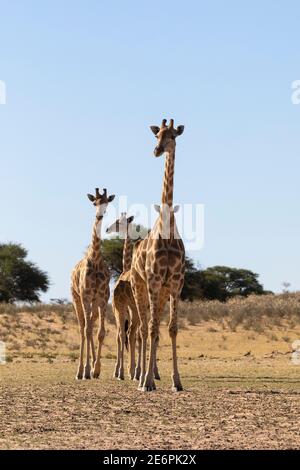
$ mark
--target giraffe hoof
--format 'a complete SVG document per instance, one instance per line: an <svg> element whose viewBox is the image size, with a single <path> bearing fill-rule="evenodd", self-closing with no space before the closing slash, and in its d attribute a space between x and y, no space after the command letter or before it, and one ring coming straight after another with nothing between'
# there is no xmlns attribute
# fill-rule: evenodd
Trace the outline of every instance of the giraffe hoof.
<svg viewBox="0 0 300 470"><path fill-rule="evenodd" d="M173 386L172 389L173 392L178 392L183 391L183 388L181 384L178 386Z"/></svg>
<svg viewBox="0 0 300 470"><path fill-rule="evenodd" d="M143 385L140 389L142 390L140 391L147 392L156 390L156 388L154 380L151 378L147 378L146 376L146 379Z"/></svg>
<svg viewBox="0 0 300 470"><path fill-rule="evenodd" d="M89 380L91 379L91 375L90 371L85 371L83 377L84 380Z"/></svg>
<svg viewBox="0 0 300 470"><path fill-rule="evenodd" d="M154 374L154 378L157 380L161 380L161 378L158 372Z"/></svg>
<svg viewBox="0 0 300 470"><path fill-rule="evenodd" d="M152 385L144 386L140 388L141 391L146 392L155 391L156 389L156 388L155 384Z"/></svg>
<svg viewBox="0 0 300 470"><path fill-rule="evenodd" d="M94 371L93 375L93 379L98 379L100 375L101 374L97 372L95 373Z"/></svg>
<svg viewBox="0 0 300 470"><path fill-rule="evenodd" d="M76 380L82 380L83 378L83 374L77 374L76 376Z"/></svg>
<svg viewBox="0 0 300 470"><path fill-rule="evenodd" d="M124 381L124 376L118 376L117 378L119 379L117 380Z"/></svg>
<svg viewBox="0 0 300 470"><path fill-rule="evenodd" d="M134 372L128 372L128 376L130 380L133 380L134 378Z"/></svg>

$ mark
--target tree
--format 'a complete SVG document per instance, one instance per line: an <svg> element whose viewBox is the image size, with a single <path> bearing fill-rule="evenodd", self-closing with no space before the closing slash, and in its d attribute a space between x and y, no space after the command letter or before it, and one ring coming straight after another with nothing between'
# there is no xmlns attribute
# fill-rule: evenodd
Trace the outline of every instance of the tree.
<svg viewBox="0 0 300 470"><path fill-rule="evenodd" d="M53 305L68 305L70 303L68 299L66 298L51 298L50 301Z"/></svg>
<svg viewBox="0 0 300 470"><path fill-rule="evenodd" d="M181 299L185 300L194 301L192 300L203 298L202 283L202 271L198 270L194 265L193 261L188 257L186 257L185 262L185 274L184 285L181 294Z"/></svg>
<svg viewBox="0 0 300 470"><path fill-rule="evenodd" d="M0 302L12 303L18 301L38 302L40 293L48 290L50 282L47 273L41 270L32 262L25 259L27 256L27 250L19 244L7 243L9 244L0 244Z"/></svg>
<svg viewBox="0 0 300 470"><path fill-rule="evenodd" d="M251 294L255 294L260 295L265 293L262 285L258 281L258 274L246 269L241 269L224 266L214 266L202 271L202 275L201 282L203 297L207 299L217 299L221 301L225 301L229 298L236 296L247 296Z"/></svg>
<svg viewBox="0 0 300 470"><path fill-rule="evenodd" d="M110 270L111 274L114 279L117 279L120 274L122 273L123 267L122 268L123 250L124 240L117 237L110 239L104 239L102 242L102 250L103 256Z"/></svg>

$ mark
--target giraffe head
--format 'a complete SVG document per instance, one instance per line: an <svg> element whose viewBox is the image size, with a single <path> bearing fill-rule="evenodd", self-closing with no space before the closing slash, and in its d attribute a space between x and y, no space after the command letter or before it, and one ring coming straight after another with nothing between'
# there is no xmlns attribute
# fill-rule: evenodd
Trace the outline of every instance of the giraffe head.
<svg viewBox="0 0 300 470"><path fill-rule="evenodd" d="M124 236L127 235L129 229L129 225L131 224L134 219L134 216L132 216L127 218L127 216L126 212L122 212L120 218L115 221L111 226L107 228L106 233L118 233Z"/></svg>
<svg viewBox="0 0 300 470"><path fill-rule="evenodd" d="M175 145L176 145L175 141L176 137L182 134L184 130L184 126L182 125L178 126L175 130L174 125L174 120L170 119L169 127L166 125L167 121L166 119L163 119L160 129L158 126L149 126L157 139L157 144L154 150L154 155L157 157L161 156L165 152L171 152L175 150Z"/></svg>
<svg viewBox="0 0 300 470"><path fill-rule="evenodd" d="M87 195L89 199L93 204L96 208L96 217L98 221L102 220L103 217L106 211L107 205L114 200L115 196L116 195L112 195L108 196L107 193L107 189L103 189L103 194L100 194L99 189L100 188L96 188L95 191L95 196L90 194L87 194Z"/></svg>

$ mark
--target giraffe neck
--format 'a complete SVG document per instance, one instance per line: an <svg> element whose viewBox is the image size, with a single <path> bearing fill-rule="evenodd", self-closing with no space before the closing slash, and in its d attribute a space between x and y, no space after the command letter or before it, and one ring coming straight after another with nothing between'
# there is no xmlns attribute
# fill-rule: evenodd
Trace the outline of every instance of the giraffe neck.
<svg viewBox="0 0 300 470"><path fill-rule="evenodd" d="M161 208L160 214L157 223L158 231L161 237L166 240L173 240L173 239L175 235L175 228L176 226L175 219L173 211L170 211L168 206L167 205L163 207L165 208Z"/></svg>
<svg viewBox="0 0 300 470"><path fill-rule="evenodd" d="M174 214L170 212L167 215L168 209L167 207L165 212L164 206L173 207L173 201L174 176L175 160L175 149L171 152L167 152L165 159L165 167L163 184L162 197L162 201L161 210L159 218L159 231L164 239L171 239L174 231ZM165 214L163 217L163 213Z"/></svg>
<svg viewBox="0 0 300 470"><path fill-rule="evenodd" d="M174 205L173 204L173 195L174 179L175 157L175 148L172 152L168 152L166 153L165 162L165 167L163 184L162 197L162 204L166 204L170 206Z"/></svg>
<svg viewBox="0 0 300 470"><path fill-rule="evenodd" d="M92 237L92 241L89 247L88 252L88 257L96 264L100 262L102 258L101 249L100 250L101 242L101 232L102 220L98 221L97 218L93 226Z"/></svg>
<svg viewBox="0 0 300 470"><path fill-rule="evenodd" d="M128 230L124 241L123 252L123 271L128 271L131 269L132 255L132 242L128 234Z"/></svg>

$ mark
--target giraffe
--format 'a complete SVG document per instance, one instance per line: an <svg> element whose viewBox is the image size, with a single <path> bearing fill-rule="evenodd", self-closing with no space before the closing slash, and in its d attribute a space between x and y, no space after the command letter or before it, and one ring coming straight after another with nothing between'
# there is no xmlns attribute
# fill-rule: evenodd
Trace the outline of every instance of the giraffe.
<svg viewBox="0 0 300 470"><path fill-rule="evenodd" d="M129 378L139 380L140 372L140 364L141 342L139 333L138 335L138 358L137 365L135 365L136 334L139 327L139 318L138 313L132 292L130 282L130 273L132 257L133 242L130 236L130 228L135 216L127 217L125 211L111 226L107 228L106 232L111 233L115 232L120 234L124 238L123 257L123 270L116 283L113 294L112 305L113 311L116 319L117 329L117 359L114 373L114 377L124 381L124 346L127 346L129 341L129 351L130 361L128 369Z"/></svg>
<svg viewBox="0 0 300 470"><path fill-rule="evenodd" d="M178 370L176 346L176 341L178 328L177 323L177 308L184 280L185 264L185 252L183 243L177 230L173 206L173 187L175 158L176 138L184 132L184 126L178 126L175 130L173 118L171 119L168 127L164 118L161 127L151 126L152 131L157 139L157 144L154 150L154 155L158 157L166 153L162 197L162 206L159 210L159 216L153 228L148 235L137 247L133 254L131 273L131 283L141 322L142 350L141 371L139 389L143 391L155 390L154 373L154 363L156 359L157 339L159 335L160 316L166 301L170 300L170 316L168 328L172 346L172 391L179 391L183 390ZM147 313L146 309L147 299L149 299L150 309L150 319L149 323L150 337L150 355L146 371L146 347L148 335Z"/></svg>
<svg viewBox="0 0 300 470"><path fill-rule="evenodd" d="M71 281L71 290L74 306L78 321L81 339L79 365L76 377L78 380L83 379L98 378L100 374L100 366L101 349L105 334L105 318L107 305L109 297L109 285L110 277L108 269L103 259L100 246L101 242L101 229L103 217L106 211L107 206L115 197L114 195L108 196L106 188L101 195L97 187L94 195L88 194L87 196L96 208L96 218L93 226L92 235L92 241L83 259L77 263L72 272ZM96 355L93 338L93 328L98 315L99 317L98 346ZM83 361L85 341L86 341L86 362L84 367ZM91 372L90 357L90 350L92 353L93 369Z"/></svg>

